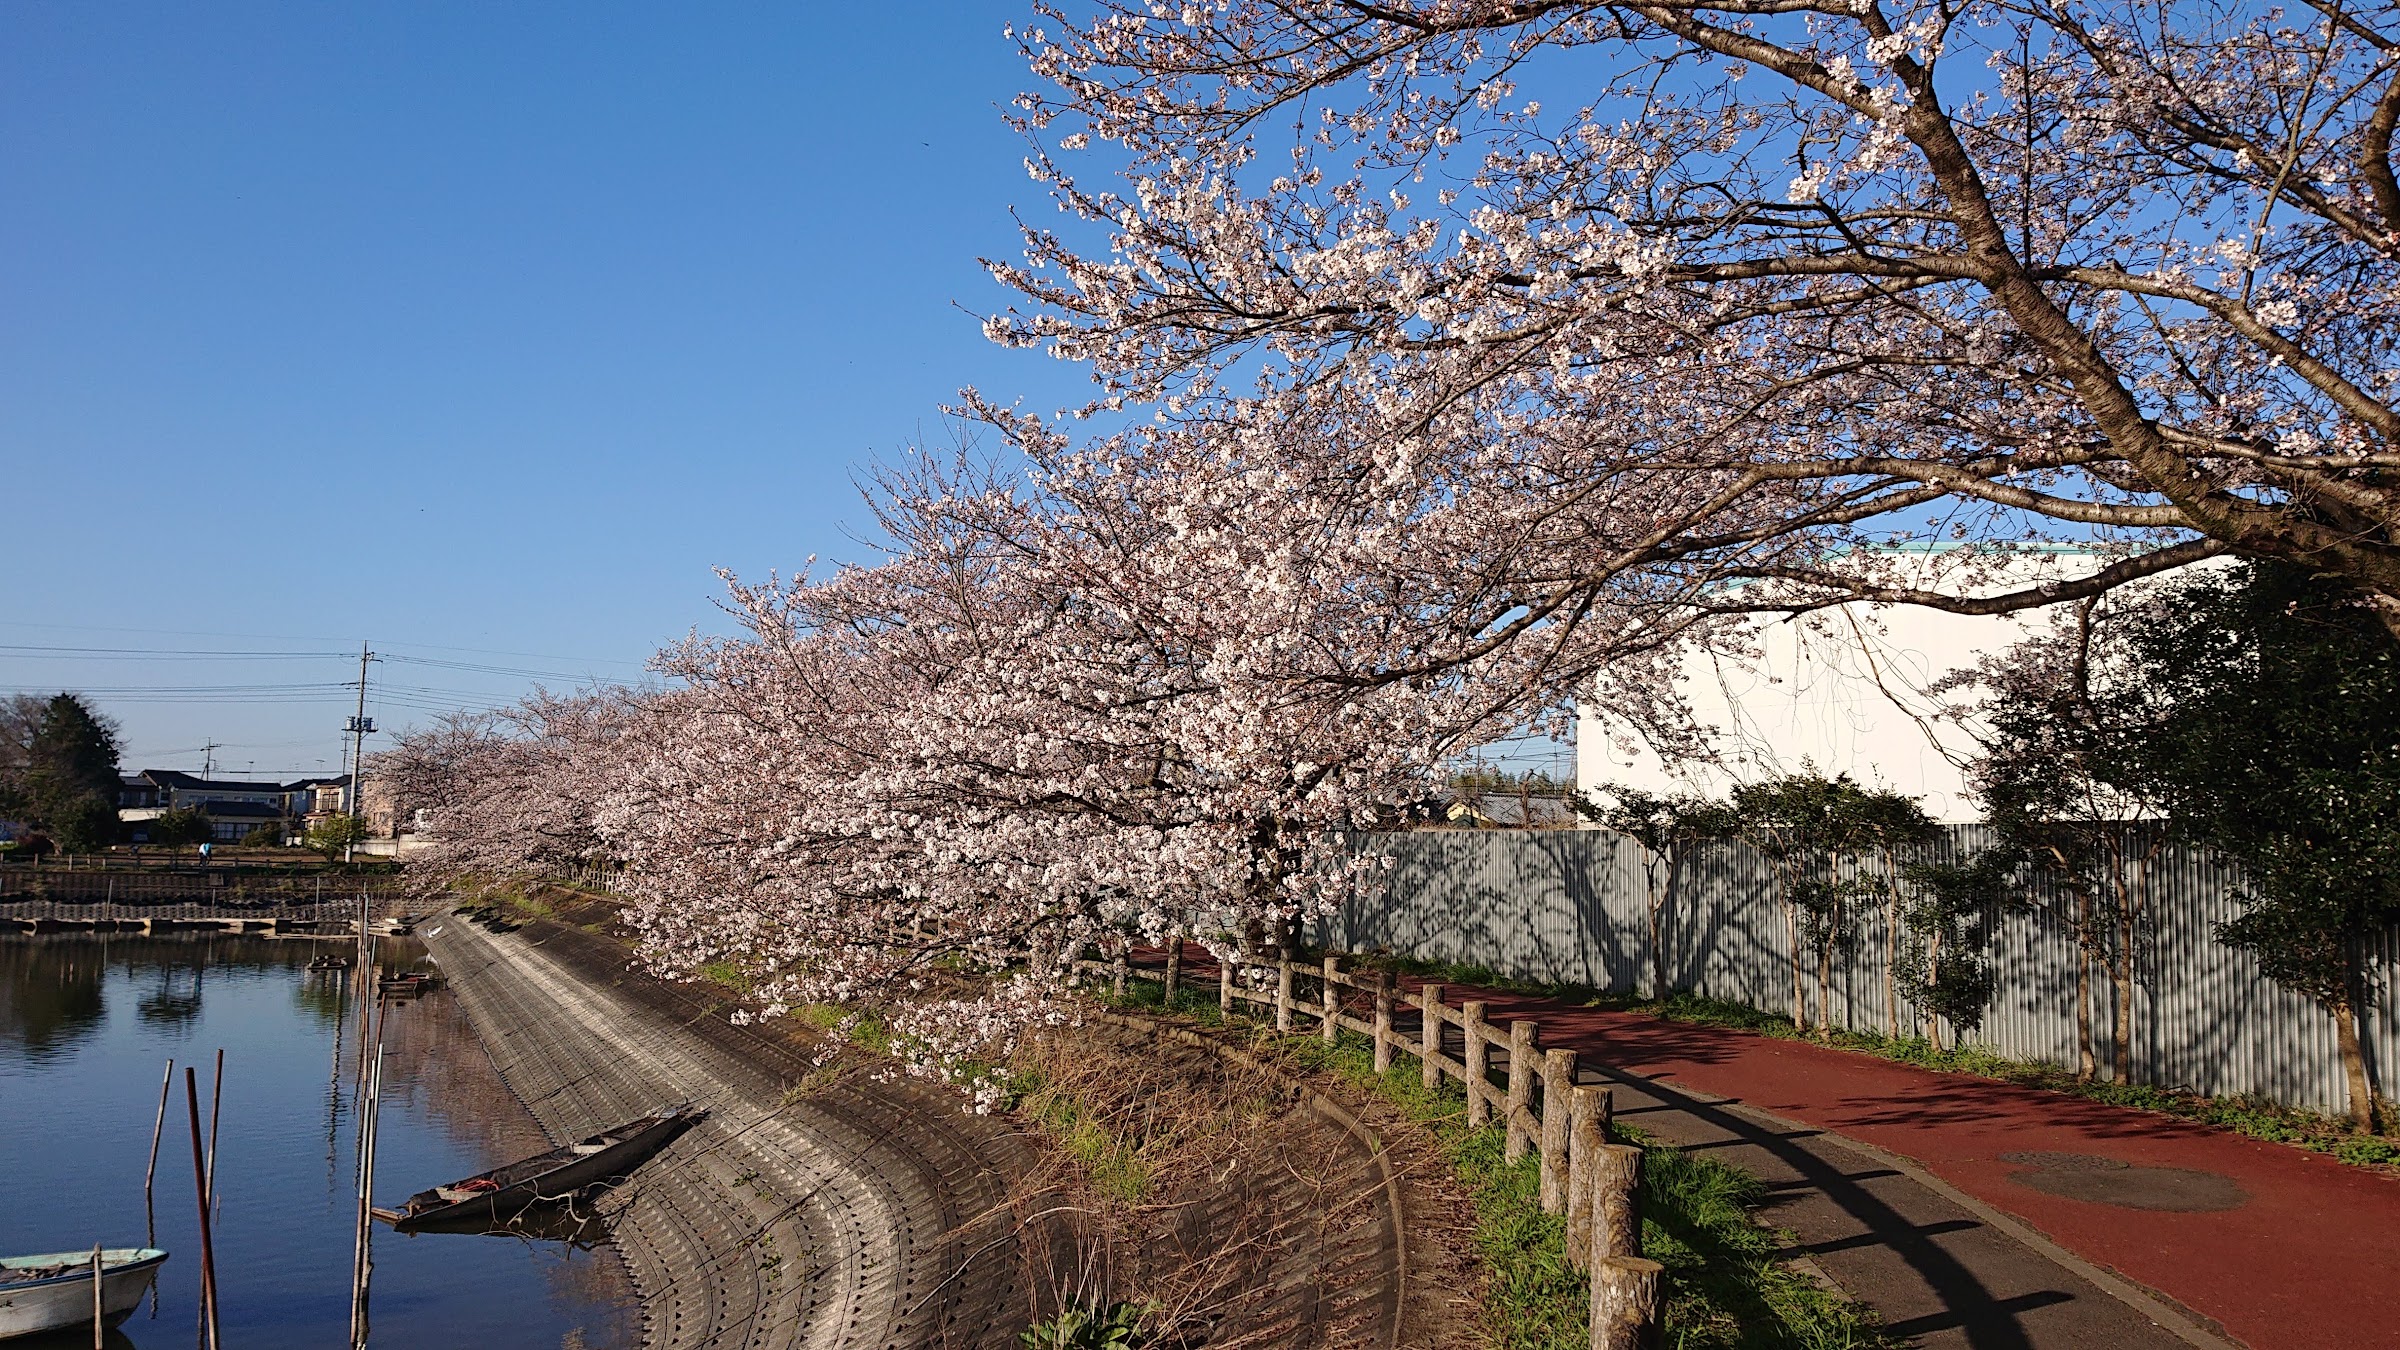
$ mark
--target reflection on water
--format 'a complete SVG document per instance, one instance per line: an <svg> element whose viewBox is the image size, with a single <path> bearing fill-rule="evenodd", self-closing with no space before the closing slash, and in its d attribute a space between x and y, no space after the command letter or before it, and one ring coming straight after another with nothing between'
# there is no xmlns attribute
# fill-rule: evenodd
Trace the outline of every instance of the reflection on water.
<svg viewBox="0 0 2400 1350"><path fill-rule="evenodd" d="M360 1020L349 974L304 971L319 944L225 935L170 937L0 937L0 1239L0 1254L138 1244L146 1238L142 1175L166 1057L178 1062L155 1188L156 1244L175 1252L162 1270L156 1309L138 1311L111 1345L160 1347L190 1344L197 1326L199 1270L195 1191L181 1066L198 1066L204 1118L215 1049L227 1050L214 1227L224 1344L243 1348L341 1345L348 1329L355 1136L352 1129ZM630 1346L638 1336L620 1266L604 1247L532 1236L396 1235L377 1226L372 1316L375 1340L394 1346ZM549 1142L503 1085L446 991L395 1004L387 1015L377 1191L382 1202L549 1148ZM386 942L386 964L422 952ZM59 1343L90 1345L88 1329Z"/></svg>

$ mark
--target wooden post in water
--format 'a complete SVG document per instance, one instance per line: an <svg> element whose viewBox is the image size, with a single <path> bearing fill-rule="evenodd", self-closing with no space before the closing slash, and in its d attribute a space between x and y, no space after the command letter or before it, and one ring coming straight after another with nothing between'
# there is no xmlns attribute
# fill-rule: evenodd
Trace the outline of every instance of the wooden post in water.
<svg viewBox="0 0 2400 1350"><path fill-rule="evenodd" d="M1442 1050L1442 985L1427 984L1420 987L1418 1001L1422 1016L1420 1043L1422 1085L1429 1092L1438 1090L1441 1079L1440 1055Z"/></svg>
<svg viewBox="0 0 2400 1350"><path fill-rule="evenodd" d="M209 1195L197 1095L196 1070L186 1065L187 1102L198 1205L201 1248L202 1313L206 1325L208 1350L218 1350L217 1298L213 1260L213 1244L210 1212L213 1198Z"/></svg>
<svg viewBox="0 0 2400 1350"><path fill-rule="evenodd" d="M105 1350L105 1324L103 1286L104 1258L102 1246L96 1243L91 1256L92 1272L93 1340L94 1350Z"/></svg>
<svg viewBox="0 0 2400 1350"><path fill-rule="evenodd" d="M207 1183L213 1212L217 1194L214 1183L221 1104L224 1050L220 1047L216 1053L214 1076L212 1080L212 1101L210 1111L207 1156Z"/></svg>
<svg viewBox="0 0 2400 1350"><path fill-rule="evenodd" d="M361 1120L360 1160L352 1320L352 1344L355 1350L364 1350L368 1339L368 1297L372 1271L372 1218L370 1213L379 1119L380 1090L384 1055L379 1032L368 1080L368 1094Z"/></svg>
<svg viewBox="0 0 2400 1350"><path fill-rule="evenodd" d="M1491 1116L1489 1093L1488 1039L1485 1020L1486 1004L1479 1000L1466 1002L1462 1007L1461 1024L1464 1037L1462 1060L1465 1070L1467 1094L1467 1120L1470 1127L1480 1128L1488 1124Z"/></svg>
<svg viewBox="0 0 2400 1350"><path fill-rule="evenodd" d="M156 1163L162 1135L164 1115L170 1095L174 1060L169 1056L164 1071L145 1177L145 1206L148 1223L148 1246L156 1246L153 1194Z"/></svg>

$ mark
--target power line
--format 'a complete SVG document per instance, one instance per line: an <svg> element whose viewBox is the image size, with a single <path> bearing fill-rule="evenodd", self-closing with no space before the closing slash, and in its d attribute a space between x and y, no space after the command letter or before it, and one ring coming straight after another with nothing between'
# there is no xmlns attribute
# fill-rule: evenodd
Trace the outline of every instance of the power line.
<svg viewBox="0 0 2400 1350"><path fill-rule="evenodd" d="M0 620L0 627L44 629L66 631L131 633L157 636L200 637L250 641L315 643L332 643L344 640L332 637L230 633L205 630L176 630L103 625L54 624L15 620ZM647 659L607 658L398 641L387 646L431 651L514 657L583 664L644 666ZM346 659L350 655L346 650L324 654Z"/></svg>
<svg viewBox="0 0 2400 1350"><path fill-rule="evenodd" d="M338 659L348 655L342 652L131 648L56 646L23 644L0 644L0 656L27 659L105 658L110 659L183 659L204 658L250 660L259 659Z"/></svg>

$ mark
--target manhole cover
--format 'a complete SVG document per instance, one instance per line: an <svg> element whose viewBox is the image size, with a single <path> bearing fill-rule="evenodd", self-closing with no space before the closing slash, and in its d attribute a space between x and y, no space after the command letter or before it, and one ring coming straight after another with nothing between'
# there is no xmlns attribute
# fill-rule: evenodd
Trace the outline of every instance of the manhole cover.
<svg viewBox="0 0 2400 1350"><path fill-rule="evenodd" d="M2122 1161L2098 1155L2042 1151L2017 1151L1998 1154L1998 1160L2020 1166L2047 1171L2087 1172L2127 1169L2130 1165Z"/></svg>
<svg viewBox="0 0 2400 1350"><path fill-rule="evenodd" d="M2234 1209L2248 1202L2249 1194L2228 1177L2189 1169L2140 1167L2102 1156L2038 1151L2001 1154L1999 1160L2020 1165L2008 1179L2030 1189L2077 1200L2132 1209L2174 1212L2204 1212Z"/></svg>

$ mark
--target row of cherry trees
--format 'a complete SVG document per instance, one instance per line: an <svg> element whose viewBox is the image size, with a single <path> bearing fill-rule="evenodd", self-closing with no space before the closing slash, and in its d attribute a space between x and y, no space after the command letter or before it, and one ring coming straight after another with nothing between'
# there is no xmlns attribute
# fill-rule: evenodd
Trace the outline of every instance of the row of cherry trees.
<svg viewBox="0 0 2400 1350"><path fill-rule="evenodd" d="M1585 695L1662 738L1673 723L1668 654L1728 610L1806 611L1860 597L1997 613L2087 596L2222 553L2291 560L2334 578L2400 633L2400 366L2389 319L2400 284L2400 25L2388 7L1801 0L1604 4L1549 0L1091 0L1013 29L1036 80L1014 114L1057 215L991 270L1018 298L986 323L992 338L1083 363L1096 383L1088 405L1051 419L969 392L958 410L996 459L920 463L875 484L886 562L731 589L741 638L695 640L662 655L663 692L546 699L411 738L393 768L437 805L452 867L496 872L546 859L622 858L653 959L673 970L731 961L779 1005L910 977L935 955L891 935L936 929L950 948L1071 947L1180 930L1253 940L1371 880L1329 832L1388 822L1446 755ZM2027 574L2021 543L2068 536L2106 555L2080 575Z"/></svg>
<svg viewBox="0 0 2400 1350"><path fill-rule="evenodd" d="M856 1001L925 981L945 962L1042 952L1030 976L974 1005L917 1009L918 1042L938 1057L1023 1015L1074 953L1179 933L1226 948L1275 942L1298 920L1375 881L1377 860L1342 848L1339 833L1388 827L1438 787L1444 761L1557 701L1561 691L1530 643L1446 658L1421 679L1337 678L1341 669L1383 670L1442 641L1394 577L1363 565L1363 522L1315 520L1316 502L1268 475L1242 498L1193 492L1191 477L1064 448L1036 455L1033 479L998 483L960 460L885 478L872 495L892 556L816 578L727 583L739 636L691 639L660 654L655 686L540 697L506 710L454 718L410 736L370 768L433 813L427 874L497 878L558 864L615 862L649 961L673 975L734 967L772 1013L806 1002ZM1626 709L1655 699L1666 649L1658 626L1628 612L1607 675Z"/></svg>

